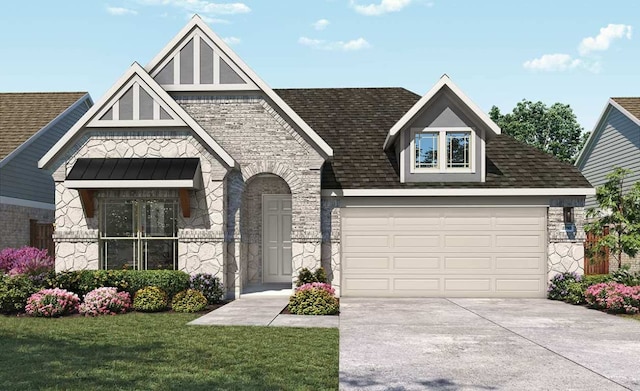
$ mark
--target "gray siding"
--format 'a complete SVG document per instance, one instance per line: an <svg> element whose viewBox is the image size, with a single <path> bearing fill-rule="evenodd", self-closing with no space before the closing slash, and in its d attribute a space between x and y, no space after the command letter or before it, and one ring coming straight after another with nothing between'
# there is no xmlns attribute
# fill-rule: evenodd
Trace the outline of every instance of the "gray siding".
<svg viewBox="0 0 640 391"><path fill-rule="evenodd" d="M480 127L474 121L452 102L450 98L442 93L430 106L425 108L406 129L403 130L403 136L398 139L397 143L405 141L401 146L404 150L404 161L400 164L404 164L405 182L481 182L481 160L483 157L481 151ZM412 164L411 157L411 129L416 127L420 128L429 127L469 127L475 129L475 136L473 141L473 145L475 150L475 173L411 173L410 168ZM442 151L439 152L443 156Z"/></svg>
<svg viewBox="0 0 640 391"><path fill-rule="evenodd" d="M54 204L54 183L50 172L38 168L37 162L78 120L88 109L87 104L81 104L61 118L48 130L16 155L4 166L0 168L0 196Z"/></svg>
<svg viewBox="0 0 640 391"><path fill-rule="evenodd" d="M596 132L591 149L588 153L586 158L579 167L584 175L594 187L600 186L606 182L606 176L616 166L632 170L632 174L628 178L624 188L628 190L632 185L640 180L640 127L619 111L612 107L609 111L600 128ZM586 201L586 207L596 207L595 197L589 196Z"/></svg>

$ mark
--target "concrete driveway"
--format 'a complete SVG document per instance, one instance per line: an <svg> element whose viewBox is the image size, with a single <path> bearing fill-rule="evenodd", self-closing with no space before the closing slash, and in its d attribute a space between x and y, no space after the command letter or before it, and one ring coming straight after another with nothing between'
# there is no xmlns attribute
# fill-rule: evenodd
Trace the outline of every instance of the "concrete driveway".
<svg viewBox="0 0 640 391"><path fill-rule="evenodd" d="M640 390L640 321L622 318L577 306L541 299L368 299L342 298L340 321L340 389L381 390L622 390L628 389Z"/></svg>

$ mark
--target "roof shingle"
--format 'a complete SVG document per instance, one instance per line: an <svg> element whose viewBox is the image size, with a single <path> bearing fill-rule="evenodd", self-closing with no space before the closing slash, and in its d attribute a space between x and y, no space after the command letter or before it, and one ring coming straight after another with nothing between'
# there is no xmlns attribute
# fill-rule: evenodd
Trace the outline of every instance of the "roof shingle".
<svg viewBox="0 0 640 391"><path fill-rule="evenodd" d="M637 119L640 120L640 97L613 97L615 98L610 98L621 106Z"/></svg>
<svg viewBox="0 0 640 391"><path fill-rule="evenodd" d="M79 99L84 96L87 92L38 92L34 93L0 93L0 161L60 114Z"/></svg>
<svg viewBox="0 0 640 391"><path fill-rule="evenodd" d="M583 188L591 186L577 168L505 135L498 135L486 144L487 182L438 183L400 183L398 163L394 153L385 153L382 148L389 130L421 97L403 88L341 88L337 89L279 89L275 90L334 150L333 161L323 168L322 189L426 188Z"/></svg>

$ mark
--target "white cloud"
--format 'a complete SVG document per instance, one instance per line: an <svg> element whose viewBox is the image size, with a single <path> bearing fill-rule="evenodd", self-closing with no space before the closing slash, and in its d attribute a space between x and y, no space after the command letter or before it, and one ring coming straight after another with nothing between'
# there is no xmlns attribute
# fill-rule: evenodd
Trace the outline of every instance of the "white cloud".
<svg viewBox="0 0 640 391"><path fill-rule="evenodd" d="M621 24L610 24L605 27L601 28L599 33L597 36L584 38L579 45L579 53L583 56L595 51L602 51L607 50L613 41L615 40L624 38L631 39L632 31L632 26Z"/></svg>
<svg viewBox="0 0 640 391"><path fill-rule="evenodd" d="M360 38L347 41L328 41L308 38L306 37L300 37L298 41L301 45L307 46L318 49L326 50L349 51L355 51L365 49L371 47L371 45L364 38Z"/></svg>
<svg viewBox="0 0 640 391"><path fill-rule="evenodd" d="M208 24L228 24L232 23L228 20L219 18L210 17L205 15L200 15L201 19L207 23ZM193 14L187 14L185 18L190 19L193 17Z"/></svg>
<svg viewBox="0 0 640 391"><path fill-rule="evenodd" d="M524 68L533 71L563 71L573 69L582 65L583 65L582 60L573 58L567 54L555 53L557 54L546 54L536 59L525 61L523 64Z"/></svg>
<svg viewBox="0 0 640 391"><path fill-rule="evenodd" d="M381 0L380 4L375 4L361 5L357 4L355 0L351 0L350 3L354 10L359 13L364 15L371 16L375 16L384 14L392 12L396 12L400 11L407 6L413 1L411 0Z"/></svg>
<svg viewBox="0 0 640 391"><path fill-rule="evenodd" d="M317 30L324 30L330 23L330 21L326 19L319 19L319 20L313 23L312 26Z"/></svg>
<svg viewBox="0 0 640 391"><path fill-rule="evenodd" d="M189 12L213 15L229 15L247 13L251 11L250 7L243 3L217 3L205 0L139 0L141 3L149 5L168 5L181 8Z"/></svg>
<svg viewBox="0 0 640 391"><path fill-rule="evenodd" d="M107 6L106 9L109 14L117 16L126 15L137 15L138 12L134 10L122 7L115 7Z"/></svg>
<svg viewBox="0 0 640 391"><path fill-rule="evenodd" d="M235 45L241 43L241 39L236 37L230 36L232 37L225 37L224 36L223 41L229 45Z"/></svg>

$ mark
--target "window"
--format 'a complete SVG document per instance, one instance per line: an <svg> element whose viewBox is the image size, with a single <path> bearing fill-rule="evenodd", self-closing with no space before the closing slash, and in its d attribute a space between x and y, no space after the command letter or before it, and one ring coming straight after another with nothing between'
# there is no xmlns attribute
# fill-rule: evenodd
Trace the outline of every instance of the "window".
<svg viewBox="0 0 640 391"><path fill-rule="evenodd" d="M474 172L474 167L473 160L474 156L473 149L473 131L469 128L426 128L422 129L413 129L411 142L413 164L410 172Z"/></svg>
<svg viewBox="0 0 640 391"><path fill-rule="evenodd" d="M176 269L177 253L177 213L178 209L176 200L107 200L101 204L100 229L100 246L102 266L105 269L121 269L125 268L137 270L156 269Z"/></svg>
<svg viewBox="0 0 640 391"><path fill-rule="evenodd" d="M425 132L427 133L419 133L415 135L415 168L438 168L438 143L439 133Z"/></svg>

